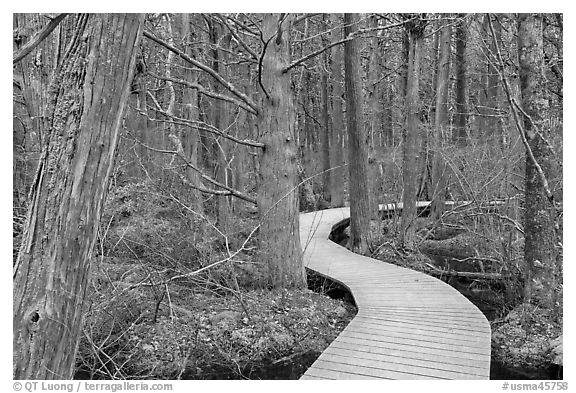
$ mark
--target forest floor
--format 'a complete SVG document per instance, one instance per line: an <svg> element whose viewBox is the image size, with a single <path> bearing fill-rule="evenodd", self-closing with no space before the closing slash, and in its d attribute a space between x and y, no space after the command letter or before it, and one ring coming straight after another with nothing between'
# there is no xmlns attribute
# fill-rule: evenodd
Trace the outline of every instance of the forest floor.
<svg viewBox="0 0 576 393"><path fill-rule="evenodd" d="M297 379L338 335L356 314L356 308L349 302L330 298L325 294L335 289L335 284L309 274L309 289L295 290L268 290L262 283L262 269L253 250L257 249L257 239L250 239L250 234L257 223L257 218L247 214L232 220L226 236L203 216L192 214L182 205L158 196L154 189L146 184L118 186L108 198L102 222L105 236L97 245L98 255L93 259L84 327L77 359L76 379ZM245 249L229 261L206 268L216 261L225 260L248 239Z"/></svg>
<svg viewBox="0 0 576 393"><path fill-rule="evenodd" d="M337 336L355 315L355 307L350 304L310 290L235 290L223 287L169 284L167 288L133 287L145 281L148 273L141 265L114 259L106 259L93 275L93 283L100 283L90 296L92 306L87 314L85 332L80 349L77 378L201 379L298 379L317 357Z"/></svg>
<svg viewBox="0 0 576 393"><path fill-rule="evenodd" d="M555 317L552 310L536 306L522 304L520 300L521 286L519 278L513 275L504 279L493 279L490 274L503 272L498 262L501 257L493 239L459 229L452 225L431 229L430 218L419 218L417 225L420 238L418 250L403 250L397 242L393 220L372 221L373 245L368 256L393 264L424 272L439 278L453 286L480 308L490 322L492 329L492 361L507 370L494 370L493 379L502 376L506 378L557 379L558 365L562 365L562 315ZM459 277L448 272L461 272L477 274L471 277ZM521 251L522 243L512 245L516 254Z"/></svg>

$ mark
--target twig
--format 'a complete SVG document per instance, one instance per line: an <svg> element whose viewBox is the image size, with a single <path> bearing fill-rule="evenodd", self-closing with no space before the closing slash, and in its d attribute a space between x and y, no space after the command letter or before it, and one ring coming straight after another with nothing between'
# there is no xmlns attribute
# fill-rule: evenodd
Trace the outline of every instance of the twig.
<svg viewBox="0 0 576 393"><path fill-rule="evenodd" d="M232 84L226 80L219 74L211 68L192 58L182 51L147 31L143 31L143 35L153 41L178 55L179 57L207 73L215 79L228 90L244 102L256 112L258 113L257 106L248 96L241 92Z"/></svg>

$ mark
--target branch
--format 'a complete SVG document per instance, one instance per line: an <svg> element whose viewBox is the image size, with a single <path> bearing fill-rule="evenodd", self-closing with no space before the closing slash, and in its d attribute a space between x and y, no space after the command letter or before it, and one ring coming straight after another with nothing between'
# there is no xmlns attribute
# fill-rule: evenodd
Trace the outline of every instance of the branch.
<svg viewBox="0 0 576 393"><path fill-rule="evenodd" d="M153 41L176 54L184 60L209 74L228 90L248 105L254 112L258 112L256 104L246 95L241 92L232 84L226 80L219 74L211 68L192 58L177 48L173 46L149 32L144 30L143 35Z"/></svg>
<svg viewBox="0 0 576 393"><path fill-rule="evenodd" d="M225 17L221 14L216 14L224 25L226 25L227 28L231 34L240 45L255 59L258 59L258 55L238 36L227 21Z"/></svg>
<svg viewBox="0 0 576 393"><path fill-rule="evenodd" d="M241 108L252 114L256 115L258 113L249 106L248 106L243 102L235 99L231 97L207 90L205 87L198 83L190 82L183 80L170 77L165 77L158 75L151 72L146 72L151 76L155 78L172 82L186 86L193 89L196 89L199 93L212 98L217 99L231 103L237 105Z"/></svg>
<svg viewBox="0 0 576 393"><path fill-rule="evenodd" d="M256 141L239 139L224 132L215 127L203 122L199 121L190 120L171 115L157 105L156 104L156 108L152 108L152 109L170 119L173 124L186 126L199 129L221 136L234 142L240 144L247 146L259 148L264 148L266 144ZM145 112L139 111L140 114L146 116L149 120L156 121L161 121L161 120L150 118Z"/></svg>
<svg viewBox="0 0 576 393"><path fill-rule="evenodd" d="M183 153L182 145L180 141L174 134L168 136L176 146L177 150L167 150L154 148L143 143L139 141L137 142L150 151L166 154L171 154L176 156L182 160L186 165L198 173L201 177L203 179L218 187L222 188L230 193L229 195L234 196L256 205L257 203L255 199L249 196L226 185L221 183L206 175L197 167L187 160L187 159ZM210 193L214 193L210 190L204 189L205 190ZM203 189L197 188L201 191L203 191Z"/></svg>
<svg viewBox="0 0 576 393"><path fill-rule="evenodd" d="M385 30L392 28L401 26L417 18L412 18L397 23L386 26L370 28L360 29L350 34L345 38L341 40L334 42L299 59L293 62L283 69L282 73L288 72L289 70L314 57L337 45L339 45L351 40L362 34L364 34L372 31Z"/></svg>
<svg viewBox="0 0 576 393"><path fill-rule="evenodd" d="M498 280L503 280L509 278L509 276L497 273L492 273L470 272L462 272L451 270L443 270L436 267L426 262L428 272L432 274L441 276L462 277L475 279Z"/></svg>
<svg viewBox="0 0 576 393"><path fill-rule="evenodd" d="M43 41L58 25L68 14L66 13L61 13L51 20L48 25L47 25L31 39L21 48L17 52L13 54L13 64L17 63L21 60L27 55Z"/></svg>

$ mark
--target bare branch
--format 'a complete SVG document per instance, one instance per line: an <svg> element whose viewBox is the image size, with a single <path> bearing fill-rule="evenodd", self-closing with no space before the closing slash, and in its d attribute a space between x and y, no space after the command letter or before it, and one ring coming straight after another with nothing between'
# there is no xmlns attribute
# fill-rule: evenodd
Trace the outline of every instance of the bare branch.
<svg viewBox="0 0 576 393"><path fill-rule="evenodd" d="M224 23L227 28L236 41L255 59L258 59L259 56L242 40L230 25L228 22L226 17L225 17L221 14L217 14L222 23Z"/></svg>
<svg viewBox="0 0 576 393"><path fill-rule="evenodd" d="M143 31L143 35L153 41L176 54L181 58L191 64L197 67L210 75L228 90L248 105L254 112L258 112L256 104L248 96L241 92L231 83L226 80L219 74L211 68L192 58L179 49L159 38L147 31Z"/></svg>
<svg viewBox="0 0 576 393"><path fill-rule="evenodd" d="M252 114L256 115L257 113L253 108L247 105L242 101L237 100L232 97L223 95L206 89L205 87L198 83L190 82L180 79L169 77L162 76L155 74L151 72L147 72L147 74L155 78L172 82L186 86L193 89L196 89L199 93L212 98L217 99L231 103L237 105L241 108Z"/></svg>
<svg viewBox="0 0 576 393"><path fill-rule="evenodd" d="M206 175L197 167L190 162L184 155L182 145L179 139L174 135L172 134L168 136L176 146L177 150L167 150L154 148L139 141L137 142L147 149L155 152L174 155L181 159L186 165L198 173L199 173L200 177L214 185L223 189L231 193L226 195L234 196L256 205L257 203L255 199L243 193L217 181ZM198 188L201 191L205 191L211 193L218 193L211 190Z"/></svg>
<svg viewBox="0 0 576 393"><path fill-rule="evenodd" d="M43 41L59 24L68 14L66 13L61 13L54 18L40 31L21 48L17 52L13 54L13 64L17 63L21 60L27 55Z"/></svg>
<svg viewBox="0 0 576 393"><path fill-rule="evenodd" d="M415 19L416 18L412 18L397 23L385 26L372 28L360 29L355 32L350 34L345 38L341 40L331 43L326 46L307 55L295 61L294 61L282 70L282 73L286 73L291 69L314 57L319 55L329 49L337 45L339 45L356 38L360 35L370 32L374 31L385 30L401 26Z"/></svg>
<svg viewBox="0 0 576 393"><path fill-rule="evenodd" d="M206 123L199 121L192 120L181 118L170 114L161 108L156 101L156 108L152 108L152 109L170 119L170 122L173 124L181 125L199 129L221 136L234 142L240 144L247 146L260 148L264 148L265 144L256 141L239 139L222 131L215 127ZM145 116L149 119L153 121L161 121L161 120L150 118L145 112L139 111L140 114Z"/></svg>

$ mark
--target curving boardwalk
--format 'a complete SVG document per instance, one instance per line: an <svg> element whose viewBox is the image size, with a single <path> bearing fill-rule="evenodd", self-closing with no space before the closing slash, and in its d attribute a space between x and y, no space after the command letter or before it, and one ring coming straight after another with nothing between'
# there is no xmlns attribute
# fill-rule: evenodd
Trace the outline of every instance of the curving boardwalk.
<svg viewBox="0 0 576 393"><path fill-rule="evenodd" d="M328 239L333 226L349 218L349 208L340 208L300 214L300 234L304 252L304 260L307 267L344 285L351 291L358 308L357 315L336 339L306 372L301 379L488 379L490 368L490 350L491 332L489 323L481 312L459 292L443 282L425 274L358 255L351 252ZM393 210L392 205L383 208Z"/></svg>

